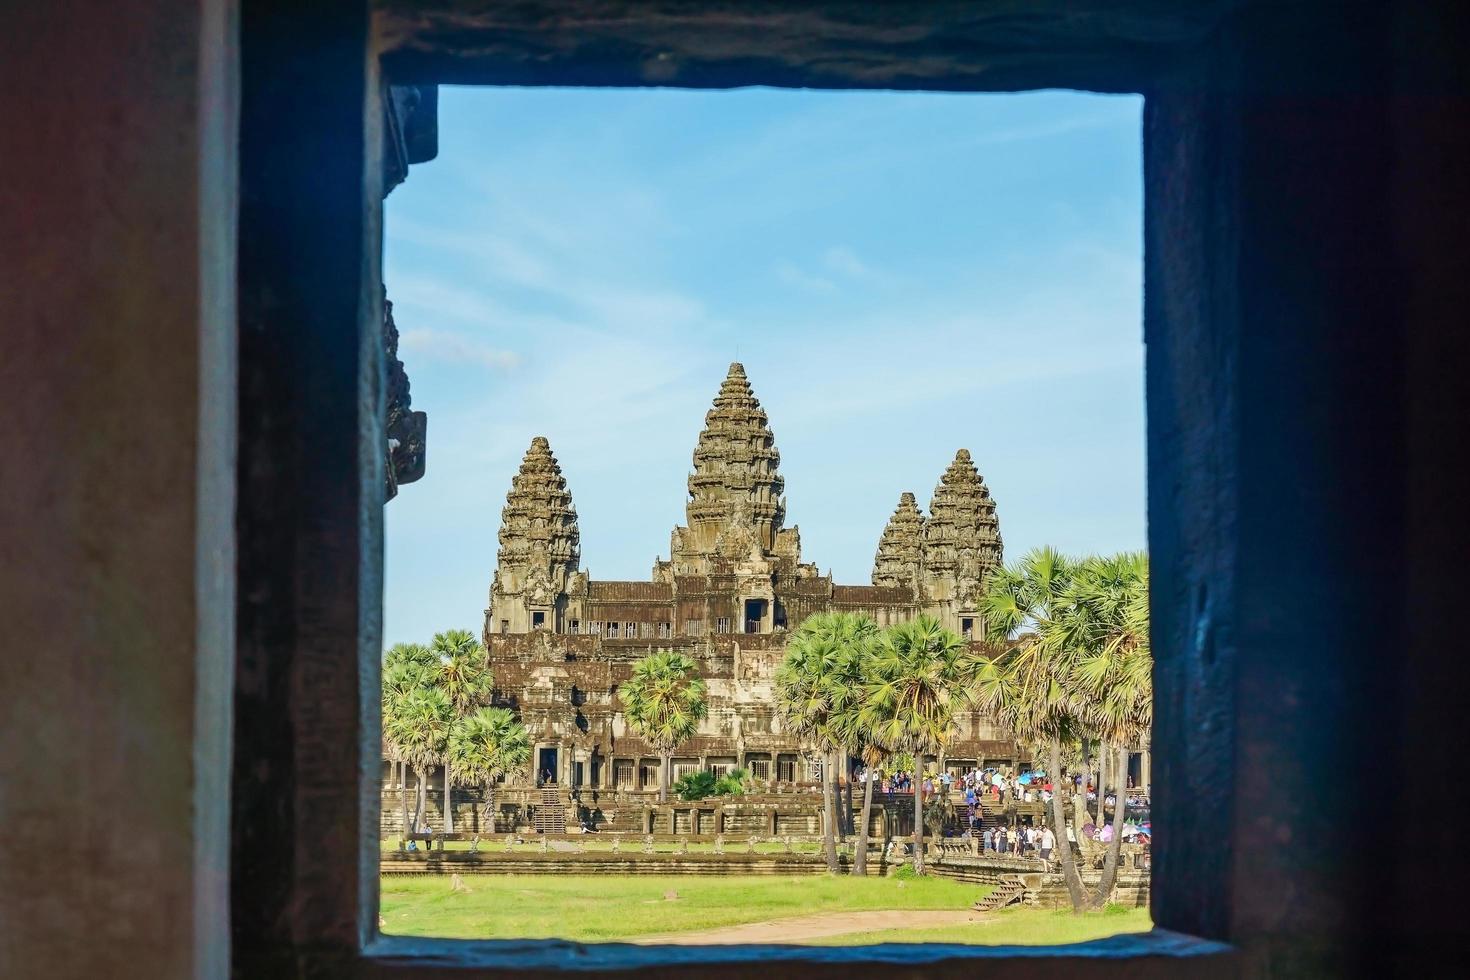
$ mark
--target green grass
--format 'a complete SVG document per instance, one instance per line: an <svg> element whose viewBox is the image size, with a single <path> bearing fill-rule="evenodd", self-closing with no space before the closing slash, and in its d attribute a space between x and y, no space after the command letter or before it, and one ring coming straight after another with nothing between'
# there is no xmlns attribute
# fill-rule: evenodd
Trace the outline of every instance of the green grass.
<svg viewBox="0 0 1470 980"><path fill-rule="evenodd" d="M908 943L923 942L986 945L1047 945L1082 942L1127 933L1146 932L1153 927L1147 908L1118 909L1111 906L1107 912L1074 915L1068 910L1055 911L1047 909L1015 908L995 913L994 921L943 928L860 932L810 940L811 945L849 946L882 943Z"/></svg>
<svg viewBox="0 0 1470 980"><path fill-rule="evenodd" d="M828 912L871 910L966 909L988 889L933 877L902 881L891 878L729 876L725 877L588 875L584 876L522 875L463 875L468 892L452 892L448 876L389 876L382 879L383 931L390 934L474 939L559 938L591 942L625 940L642 936L697 930ZM942 928L859 932L811 941L823 945L856 945L885 942L933 942L1028 945L1079 942L1121 933L1147 931L1151 926L1148 909L1115 909L1076 917L1065 911L1014 909L996 913L992 921Z"/></svg>
<svg viewBox="0 0 1470 980"><path fill-rule="evenodd" d="M704 929L823 912L898 909L965 909L987 891L983 888L935 878L904 882L883 878L856 879L844 876L764 877L467 875L462 878L469 892L452 892L448 876L389 876L382 879L381 913L386 934L487 939L522 938L562 938L580 941L609 941L646 935ZM669 891L677 891L678 899L665 900Z"/></svg>

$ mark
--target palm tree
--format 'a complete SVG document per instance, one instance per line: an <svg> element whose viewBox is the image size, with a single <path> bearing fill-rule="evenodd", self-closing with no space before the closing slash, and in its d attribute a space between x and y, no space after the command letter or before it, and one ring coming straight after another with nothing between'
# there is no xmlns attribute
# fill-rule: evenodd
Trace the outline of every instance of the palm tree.
<svg viewBox="0 0 1470 980"><path fill-rule="evenodd" d="M1152 725L1152 661L1149 628L1148 562L1145 553L1131 552L1083 561L1067 592L1070 607L1057 626L1060 641L1082 652L1071 665L1070 684L1082 722L1116 752L1113 768L1116 793L1112 833L1099 886L1091 904L1099 908L1105 904L1116 880L1126 813L1127 762L1130 748L1142 743ZM1106 787L1099 785L1100 813Z"/></svg>
<svg viewBox="0 0 1470 980"><path fill-rule="evenodd" d="M443 760L447 748L449 732L454 720L453 707L447 695L438 686L415 688L405 697L394 720L394 727L390 734L403 748L405 759L413 769L418 779L418 795L412 826L416 829L421 823L426 803L426 783L429 769Z"/></svg>
<svg viewBox="0 0 1470 980"><path fill-rule="evenodd" d="M920 762L926 753L938 753L949 742L955 709L965 690L968 644L933 618L924 614L912 621L894 625L884 633L873 654L861 713L865 727L876 744L911 753ZM923 818L922 783L915 785L914 832L914 871L923 874Z"/></svg>
<svg viewBox="0 0 1470 980"><path fill-rule="evenodd" d="M635 663L631 678L618 689L625 721L661 756L659 802L666 802L673 750L695 734L708 709L706 684L696 674L697 665L691 657L672 651L662 650L651 653Z"/></svg>
<svg viewBox="0 0 1470 980"><path fill-rule="evenodd" d="M988 586L984 609L990 640L1007 644L1002 654L979 665L972 696L1021 738L1047 747L1054 787L1052 816L1063 872L1075 911L1104 903L1115 881L1125 807L1121 795L1114 813L1113 837L1099 890L1089 904L1066 837L1060 766L1063 747L1088 739L1101 739L1105 754L1114 745L1121 756L1114 769L1126 772L1127 746L1138 742L1151 723L1151 660L1148 641L1147 558L1139 553L1073 561L1048 548L1029 553L1019 564L995 573ZM1100 809L1105 788L1099 785Z"/></svg>
<svg viewBox="0 0 1470 980"><path fill-rule="evenodd" d="M868 691L869 667L881 633L872 618L860 614L840 613L832 615L831 633L839 649L826 683L831 693L829 711L832 740L837 748L836 757L841 764L854 755L861 758L867 770L854 854L853 874L865 876L871 812L874 769L888 757L888 750L876 742L874 733L866 727L868 719L863 710ZM847 782L849 796L844 806L844 816L851 817L851 779Z"/></svg>
<svg viewBox="0 0 1470 980"><path fill-rule="evenodd" d="M812 747L823 759L823 846L829 873L836 874L840 868L836 848L837 815L835 801L838 752L845 746L844 733L839 730L838 705L857 700L860 681L853 676L860 661L855 651L869 647L877 629L870 619L852 614L827 613L811 616L789 636L784 657L774 673L773 698L787 730Z"/></svg>
<svg viewBox="0 0 1470 980"><path fill-rule="evenodd" d="M1061 768L1062 747L1078 737L1081 730L1067 681L1073 660L1065 646L1056 644L1057 634L1047 628L1068 606L1067 591L1076 572L1076 564L1050 547L1032 551L1014 565L993 572L981 603L988 640L1003 651L977 664L971 696L1021 740L1044 747L1053 784L1051 820L1060 862L1075 914L1086 906L1083 885L1067 835Z"/></svg>
<svg viewBox="0 0 1470 980"><path fill-rule="evenodd" d="M487 651L477 638L467 630L451 629L436 634L429 648L438 660L436 683L449 699L455 720L464 718L488 696L492 683ZM452 761L447 754L443 757L444 773L444 827L446 833L453 833L452 778Z"/></svg>
<svg viewBox="0 0 1470 980"><path fill-rule="evenodd" d="M483 707L473 713L458 719L450 732L448 754L454 766L456 777L465 785L479 785L483 787L489 818L482 814L482 826L487 826L489 834L494 832L493 784L502 777L522 775L531 753L530 739L526 728L515 719L513 712L506 708Z"/></svg>
<svg viewBox="0 0 1470 980"><path fill-rule="evenodd" d="M407 750L403 739L402 716L405 700L412 691L432 686L435 658L428 648L418 644L399 643L389 649L385 655L382 677L382 704L381 725L384 759L396 768L402 808L402 824L405 834L409 832L407 789Z"/></svg>

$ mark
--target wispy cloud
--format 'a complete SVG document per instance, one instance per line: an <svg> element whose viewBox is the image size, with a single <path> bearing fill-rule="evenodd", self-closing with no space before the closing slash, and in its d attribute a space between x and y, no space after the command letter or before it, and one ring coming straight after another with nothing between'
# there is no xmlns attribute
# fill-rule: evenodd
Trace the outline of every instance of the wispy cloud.
<svg viewBox="0 0 1470 980"><path fill-rule="evenodd" d="M445 363L475 364L498 371L516 368L521 364L521 357L514 351L499 349L474 338L461 334L430 328L416 327L403 330L400 334L400 352Z"/></svg>

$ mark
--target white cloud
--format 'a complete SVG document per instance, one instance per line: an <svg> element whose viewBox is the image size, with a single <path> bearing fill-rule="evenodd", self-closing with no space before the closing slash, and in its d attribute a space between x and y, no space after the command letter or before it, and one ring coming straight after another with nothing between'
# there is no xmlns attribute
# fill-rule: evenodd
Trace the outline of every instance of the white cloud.
<svg viewBox="0 0 1470 980"><path fill-rule="evenodd" d="M522 359L516 352L497 348L461 334L431 328L415 327L400 331L400 351L419 357L452 363L468 363L477 364L495 370L510 370L520 365Z"/></svg>
<svg viewBox="0 0 1470 980"><path fill-rule="evenodd" d="M837 288L836 283L825 277L806 272L791 262L781 262L774 271L778 279L788 285L804 290L816 292L834 292Z"/></svg>

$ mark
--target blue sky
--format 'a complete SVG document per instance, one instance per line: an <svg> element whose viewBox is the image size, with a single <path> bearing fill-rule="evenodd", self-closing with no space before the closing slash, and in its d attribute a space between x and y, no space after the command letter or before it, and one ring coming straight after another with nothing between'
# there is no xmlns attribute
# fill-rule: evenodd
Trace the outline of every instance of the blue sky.
<svg viewBox="0 0 1470 980"><path fill-rule="evenodd" d="M915 491L923 508L957 447L969 447L996 500L1008 559L1043 543L1079 553L1145 546L1142 332L1140 98L1050 92L1010 96L750 90L734 91L441 89L439 158L415 169L387 201L385 272L416 408L429 412L428 474L388 505L385 643L422 639L454 625L479 631L496 556L499 515L509 483L533 435L549 437L579 511L584 566L596 577L646 579L683 515L686 479L704 414L731 360L741 360L771 420L787 481L788 523L800 525L804 556L846 583L867 583L876 542L902 491Z"/></svg>

